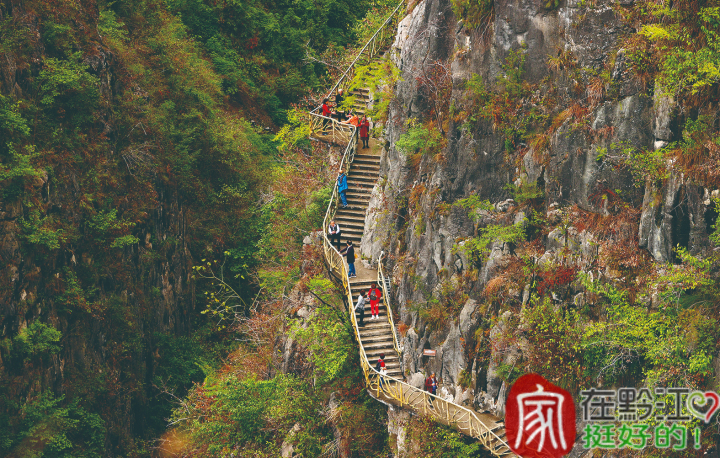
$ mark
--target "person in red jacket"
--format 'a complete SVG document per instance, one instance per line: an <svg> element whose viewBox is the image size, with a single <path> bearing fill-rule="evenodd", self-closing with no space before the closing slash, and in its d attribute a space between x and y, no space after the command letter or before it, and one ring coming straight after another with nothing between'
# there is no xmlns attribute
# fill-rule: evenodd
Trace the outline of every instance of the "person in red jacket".
<svg viewBox="0 0 720 458"><path fill-rule="evenodd" d="M363 117L360 123L360 130L359 134L363 144L362 148L369 148L369 135L370 123L366 116Z"/></svg>
<svg viewBox="0 0 720 458"><path fill-rule="evenodd" d="M332 113L330 107L328 98L324 98L323 100L322 109L322 116L324 117L323 122L323 134L325 134L327 130L327 125L330 121L331 120L327 118L330 118Z"/></svg>
<svg viewBox="0 0 720 458"><path fill-rule="evenodd" d="M379 319L379 302L382 296L381 290L377 287L376 283L372 283L371 288L368 292L368 296L370 300L371 310L371 320Z"/></svg>

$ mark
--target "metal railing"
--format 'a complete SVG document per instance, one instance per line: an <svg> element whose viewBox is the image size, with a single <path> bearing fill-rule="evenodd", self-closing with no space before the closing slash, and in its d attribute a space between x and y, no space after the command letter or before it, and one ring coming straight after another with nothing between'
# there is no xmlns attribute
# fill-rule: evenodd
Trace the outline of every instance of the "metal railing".
<svg viewBox="0 0 720 458"><path fill-rule="evenodd" d="M354 309L354 302L347 268L342 256L329 240L326 230L336 211L338 202L338 189L336 181L323 223L323 251L330 272L342 282L352 326L359 345L360 362L368 391L378 399L398 406L411 408L415 411L432 417L436 421L449 426L453 426L465 434L476 439L495 456L507 458L513 455L506 442L495 433L504 428L496 417L478 413L413 386L393 377L381 374L372 366L364 348ZM348 142L339 166L347 174L355 157L358 131L356 127L318 114L315 109L308 117L312 132L327 132L319 138L340 144ZM384 31L404 2L401 2L381 27L363 48L333 89L331 95L346 78L361 55L367 50L372 57L380 50L378 43L382 43ZM389 322L392 330L394 347L399 356L400 350L387 292L383 293L383 301L387 309ZM378 262L378 280L381 285L385 285L382 263L383 252Z"/></svg>
<svg viewBox="0 0 720 458"><path fill-rule="evenodd" d="M392 330L393 340L393 344L396 352L400 355L402 354L398 342L393 316L388 297L388 292L384 285L386 285L382 262L384 255L384 251L382 251L378 259L378 283L383 286L384 292L383 290L382 299L387 311L388 319L390 325Z"/></svg>
<svg viewBox="0 0 720 458"><path fill-rule="evenodd" d="M364 55L369 59L371 59L388 46L388 38L394 38L397 14L405 4L402 0L359 52L354 59L329 92L327 97L331 97L341 85L345 85L353 79L355 66ZM311 113L318 113L321 107L316 107Z"/></svg>

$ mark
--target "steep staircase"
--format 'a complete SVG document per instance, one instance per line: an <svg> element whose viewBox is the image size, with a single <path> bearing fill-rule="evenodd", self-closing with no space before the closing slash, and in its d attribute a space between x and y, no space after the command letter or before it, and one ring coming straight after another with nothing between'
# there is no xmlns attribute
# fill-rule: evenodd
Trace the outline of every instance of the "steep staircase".
<svg viewBox="0 0 720 458"><path fill-rule="evenodd" d="M327 238L323 236L323 249L329 271L342 283L350 315L359 345L360 361L368 391L380 401L430 416L436 421L456 428L465 434L476 439L495 456L505 458L515 457L508 445L503 421L495 416L476 412L408 384L404 380L392 310L388 310L388 295L390 283L382 272L382 259L377 260L378 269L367 268L359 258L359 249L363 239L365 216L373 189L379 177L380 165L380 145L372 138L369 149L358 148L357 128L323 117L316 108L308 119L312 136L327 143L346 145L340 167L346 171L349 189L346 194L348 206L341 209L336 185L324 221L325 228L332 219L341 227L341 247L350 239L356 248L356 277L350 278L345 260ZM380 46L392 25L391 19L401 9L402 2L366 45L330 93L334 93L352 74L353 67L361 57L368 62L366 77L378 68L371 59L380 53ZM365 309L362 322L353 310L358 294L368 289L375 282L384 294L379 304L379 319L371 320L369 303ZM352 92L355 113L363 115L372 99L372 91L356 81ZM382 353L388 374L384 375L375 370L375 364Z"/></svg>
<svg viewBox="0 0 720 458"><path fill-rule="evenodd" d="M349 189L347 193L348 207L337 209L334 219L341 229L343 241L351 240L358 250L363 236L365 216L373 187L379 176L380 158L374 138L370 143L370 148L356 154L348 174L348 183ZM399 358L394 346L393 330L388 319L388 310L383 300L379 304L379 319L371 320L371 309L367 304L361 326L360 314L355 314L358 321L359 336L368 358L373 365L383 353L388 376L401 379L403 375ZM386 286L379 283L376 270L363 267L361 261L356 260L357 277L349 278L349 286L352 298L356 298L361 291L367 291L375 282L385 295Z"/></svg>

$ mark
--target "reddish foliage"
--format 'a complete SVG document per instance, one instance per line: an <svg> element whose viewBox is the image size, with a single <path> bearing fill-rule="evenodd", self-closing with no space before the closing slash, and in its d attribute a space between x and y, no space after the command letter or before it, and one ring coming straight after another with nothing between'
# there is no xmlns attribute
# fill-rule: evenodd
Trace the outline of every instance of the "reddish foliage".
<svg viewBox="0 0 720 458"><path fill-rule="evenodd" d="M574 266L570 267L566 266L558 266L558 267L540 273L541 280L538 286L538 293L542 296L547 291L553 290L554 288L571 284L575 280L578 270L578 268Z"/></svg>

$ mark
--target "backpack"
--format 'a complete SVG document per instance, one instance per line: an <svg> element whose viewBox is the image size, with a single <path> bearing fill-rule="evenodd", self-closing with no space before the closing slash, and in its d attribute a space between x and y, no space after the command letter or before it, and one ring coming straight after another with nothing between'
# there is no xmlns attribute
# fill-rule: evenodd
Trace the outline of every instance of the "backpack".
<svg viewBox="0 0 720 458"><path fill-rule="evenodd" d="M379 299L378 295L377 294L377 289L372 289L369 296L370 300L374 301Z"/></svg>
<svg viewBox="0 0 720 458"><path fill-rule="evenodd" d="M376 364L375 368L379 373L382 370L383 364L384 363L383 360L379 359L378 360Z"/></svg>

